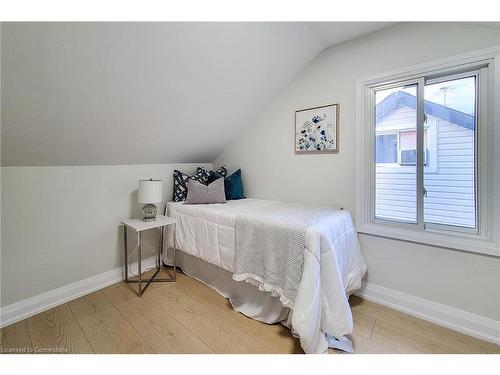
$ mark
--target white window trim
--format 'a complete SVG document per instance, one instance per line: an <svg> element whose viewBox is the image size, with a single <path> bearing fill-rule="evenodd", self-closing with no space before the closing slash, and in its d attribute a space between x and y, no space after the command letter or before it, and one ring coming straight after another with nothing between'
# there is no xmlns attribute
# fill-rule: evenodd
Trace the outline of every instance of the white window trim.
<svg viewBox="0 0 500 375"><path fill-rule="evenodd" d="M409 68L357 79L356 114L356 222L359 233L390 238L440 247L490 255L500 257L500 146L500 128L500 107L497 101L500 94L500 45L494 47L470 52L413 66ZM373 99L367 95L368 87L383 82L395 82L414 79L433 73L442 73L472 69L482 64L488 64L488 70L486 79L488 96L488 101L478 113L478 123L477 148L478 156L476 198L478 202L478 234L469 231L451 230L447 227L430 225L424 231L422 226L410 226L393 222L375 221L373 216L374 198L374 172L375 168L373 146L374 129L371 128L372 121L366 117L373 109Z"/></svg>

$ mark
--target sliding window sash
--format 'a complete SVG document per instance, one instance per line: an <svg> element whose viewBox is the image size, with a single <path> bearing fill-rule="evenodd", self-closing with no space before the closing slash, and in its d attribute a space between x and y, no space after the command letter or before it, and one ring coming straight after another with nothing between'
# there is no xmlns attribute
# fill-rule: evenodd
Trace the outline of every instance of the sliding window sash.
<svg viewBox="0 0 500 375"><path fill-rule="evenodd" d="M468 234L486 234L488 227L487 223L489 216L488 212L489 207L485 204L486 200L480 198L487 195L488 191L483 189L490 184L481 182L488 179L486 172L489 159L487 155L488 151L492 148L488 143L487 130L487 126L481 126L481 121L487 121L487 102L486 98L488 93L487 84L487 67L484 66L474 70L470 68L459 73L435 75L425 80L425 85L430 85L457 79L471 77L475 77L475 94L476 96L474 114L474 122L475 126L474 135L474 185L475 207L475 228L468 228L460 226L432 223L425 223L425 230L432 231L438 233L445 233L454 232Z"/></svg>
<svg viewBox="0 0 500 375"><path fill-rule="evenodd" d="M424 230L424 224L423 176L424 160L423 150L424 140L424 122L425 118L424 111L424 88L425 82L424 78L417 78L415 79L400 81L394 81L387 84L368 86L366 96L367 113L369 117L370 131L367 135L370 140L369 148L371 157L370 164L370 192L371 196L370 203L370 221L375 223L388 224L407 228ZM405 86L416 86L417 96L416 124L415 127L417 135L416 143L417 147L416 180L415 192L416 194L416 223L412 223L401 220L382 218L376 217L376 149L376 126L375 93L379 91Z"/></svg>
<svg viewBox="0 0 500 375"><path fill-rule="evenodd" d="M424 105L424 93L425 79L420 77L417 81L417 122L416 126L417 140L416 145L417 149L416 176L417 212L417 228L423 231L424 227L424 156L423 152L424 148L424 124L425 120Z"/></svg>

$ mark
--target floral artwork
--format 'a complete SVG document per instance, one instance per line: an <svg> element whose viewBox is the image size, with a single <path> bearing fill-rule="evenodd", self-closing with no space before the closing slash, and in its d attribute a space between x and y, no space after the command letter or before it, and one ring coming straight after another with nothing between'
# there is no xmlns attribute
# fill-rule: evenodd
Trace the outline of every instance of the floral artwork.
<svg viewBox="0 0 500 375"><path fill-rule="evenodd" d="M295 149L296 153L325 153L329 152L333 153L338 152L338 146L337 142L338 136L338 104L325 106L296 111L295 135Z"/></svg>

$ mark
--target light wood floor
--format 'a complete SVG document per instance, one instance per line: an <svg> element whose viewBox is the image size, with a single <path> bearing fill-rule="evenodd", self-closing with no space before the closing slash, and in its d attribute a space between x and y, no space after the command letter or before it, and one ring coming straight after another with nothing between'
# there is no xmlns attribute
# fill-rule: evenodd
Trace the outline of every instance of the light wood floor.
<svg viewBox="0 0 500 375"><path fill-rule="evenodd" d="M2 329L0 346L3 353L16 351L78 353L302 353L299 342L281 324L269 325L252 320L233 310L227 300L210 288L195 280L179 273L177 283L160 283L152 284L142 298L137 297L133 284L118 283ZM353 340L356 353L500 353L500 347L352 296L351 303L354 319L354 331Z"/></svg>

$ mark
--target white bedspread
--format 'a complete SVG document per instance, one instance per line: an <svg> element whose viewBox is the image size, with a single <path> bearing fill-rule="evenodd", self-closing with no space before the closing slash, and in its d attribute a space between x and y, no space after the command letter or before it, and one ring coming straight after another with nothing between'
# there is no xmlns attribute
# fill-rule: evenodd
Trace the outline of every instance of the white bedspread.
<svg viewBox="0 0 500 375"><path fill-rule="evenodd" d="M339 338L348 337L352 334L353 322L348 300L348 296L361 286L361 280L366 270L366 266L362 257L356 233L350 214L344 210L324 218L309 227L306 231L303 272L293 310L289 319L292 331L300 340L302 347L306 353L321 353L327 351L328 343L325 334ZM180 202L168 202L168 215L177 220L177 247L183 251L229 271L234 273L235 239L235 226L238 215L243 215L254 207L267 207L271 201L248 199L230 201L226 204L206 205L185 205ZM173 239L168 236L170 247Z"/></svg>
<svg viewBox="0 0 500 375"><path fill-rule="evenodd" d="M281 202L267 201L268 205L264 207L254 207L250 205L236 217L236 246L235 267L233 279L239 281L246 281L258 287L263 291L271 292L273 296L277 296L283 305L293 309L302 277L305 251L305 235L308 228L313 225L326 220L328 216L337 215L339 208Z"/></svg>

